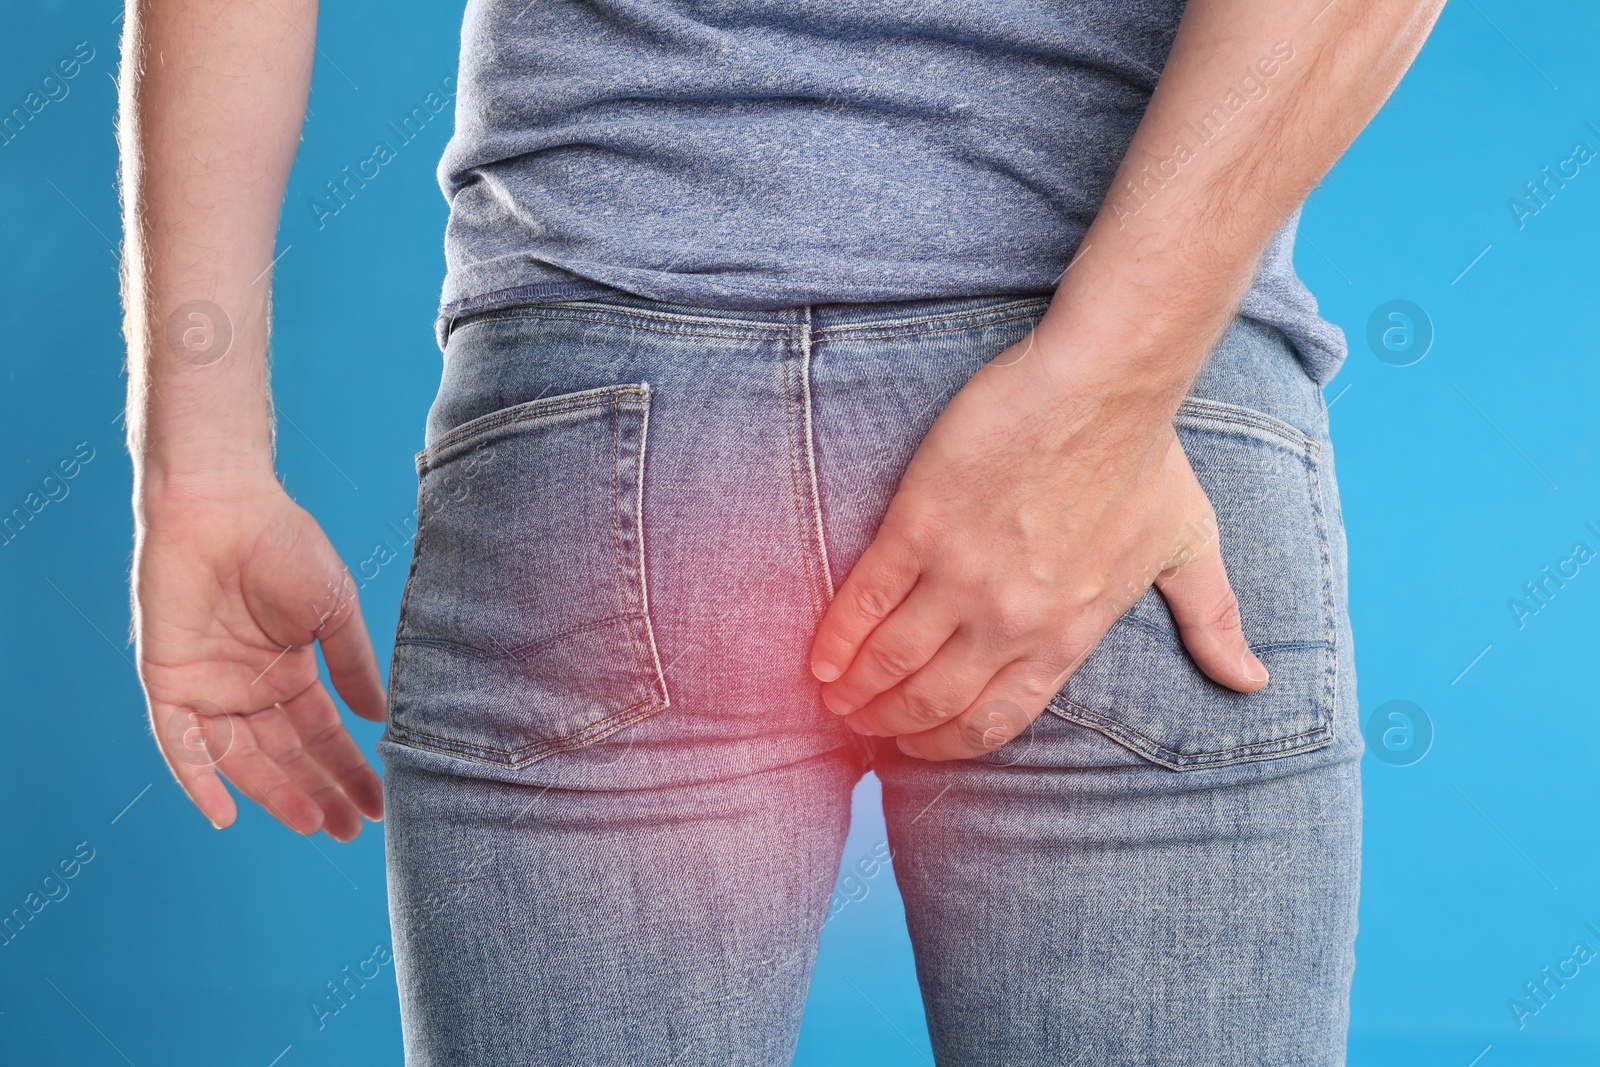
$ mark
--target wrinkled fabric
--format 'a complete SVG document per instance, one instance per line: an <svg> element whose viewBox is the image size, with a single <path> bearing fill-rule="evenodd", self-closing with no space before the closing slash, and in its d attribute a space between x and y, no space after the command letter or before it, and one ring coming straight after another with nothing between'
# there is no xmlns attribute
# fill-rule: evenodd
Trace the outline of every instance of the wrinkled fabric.
<svg viewBox="0 0 1600 1067"><path fill-rule="evenodd" d="M453 318L478 310L619 292L711 309L764 310L832 302L855 303L1052 292L1099 209L1159 77L1185 4L1180 0L965 4L924 0L860 3L856 0L470 0L464 23L454 132L437 172L450 206L438 335L442 347ZM1267 248L1258 277L1239 310L1287 335L1314 381L1327 382L1347 352L1343 332L1323 319L1291 263L1298 210ZM1219 86L1216 116L1198 116L1188 148L1197 153L1226 122L1243 122L1274 85L1275 57L1267 55ZM1146 180L1145 196L1160 196L1160 180Z"/></svg>
<svg viewBox="0 0 1600 1067"><path fill-rule="evenodd" d="M873 536L927 428L972 374L1034 326L1048 301L1003 297L729 312L616 297L494 310L456 324L419 457L419 520L392 661L383 755L391 921L409 1066L776 1067L791 1061L822 927L850 891L833 889L844 857L856 878L895 879L903 899L937 1063L955 1066L1335 1067L1343 1062L1360 877L1360 753L1343 528L1323 398L1280 331L1237 319L1178 411L1174 426L1215 515L1246 638L1272 675L1260 693L1227 691L1198 672L1158 591L1139 596L1028 729L978 759L931 763L902 756L891 739L858 737L823 706L806 657L818 620ZM854 786L870 768L882 782L887 837L866 854L843 857Z"/></svg>

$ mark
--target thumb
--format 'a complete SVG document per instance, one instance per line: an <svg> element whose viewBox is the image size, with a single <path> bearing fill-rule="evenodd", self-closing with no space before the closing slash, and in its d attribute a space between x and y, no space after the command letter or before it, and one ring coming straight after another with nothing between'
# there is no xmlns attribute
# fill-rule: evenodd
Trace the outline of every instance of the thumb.
<svg viewBox="0 0 1600 1067"><path fill-rule="evenodd" d="M339 599L332 613L325 608L323 621L314 634L319 640L334 688L357 715L372 721L382 722L385 718L386 695L373 644L363 618L354 581L347 569L342 569Z"/></svg>
<svg viewBox="0 0 1600 1067"><path fill-rule="evenodd" d="M1256 692L1268 683L1268 671L1252 651L1243 634L1238 604L1226 572L1216 537L1210 537L1191 547L1189 559L1159 575L1155 583L1170 607L1186 648L1203 673L1219 684L1240 692Z"/></svg>

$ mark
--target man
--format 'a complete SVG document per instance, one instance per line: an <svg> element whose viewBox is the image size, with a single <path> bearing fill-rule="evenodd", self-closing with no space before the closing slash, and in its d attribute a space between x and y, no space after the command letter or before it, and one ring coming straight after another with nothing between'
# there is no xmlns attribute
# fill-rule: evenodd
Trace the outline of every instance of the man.
<svg viewBox="0 0 1600 1067"><path fill-rule="evenodd" d="M1341 526L1321 391L1345 350L1292 271L1297 206L1392 90L1439 12L1438 2L1213 0L1001 5L624 1L539 5L483 0L467 9L454 136L440 171L451 206L440 335L446 367L419 458L419 530L396 642L384 742L391 894L408 1063L783 1063L791 1055L856 779L875 769L940 1063L1334 1064L1343 1060L1359 862L1359 754ZM156 733L183 788L219 828L236 814L218 770L293 829L351 839L386 799L317 678L315 643L352 710L381 720L386 696L348 574L319 529L274 478L266 384L267 264L313 65L314 4L150 0L129 10L122 88L139 662ZM189 359L167 327L197 300L227 315L234 339L224 360Z"/></svg>

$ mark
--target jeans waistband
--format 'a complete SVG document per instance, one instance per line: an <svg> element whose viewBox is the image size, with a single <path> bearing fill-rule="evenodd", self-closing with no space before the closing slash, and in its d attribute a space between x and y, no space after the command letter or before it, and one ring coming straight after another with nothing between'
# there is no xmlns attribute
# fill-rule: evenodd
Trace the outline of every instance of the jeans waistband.
<svg viewBox="0 0 1600 1067"><path fill-rule="evenodd" d="M672 303L626 294L609 295L508 306L464 315L451 321L450 333L475 323L588 313L652 321L687 328L699 327L764 337L791 335L807 329L813 336L830 335L892 336L896 333L967 327L990 320L1042 315L1052 298L1046 294L1014 294L968 297L947 297L876 303L819 303L786 308L754 310L710 308Z"/></svg>

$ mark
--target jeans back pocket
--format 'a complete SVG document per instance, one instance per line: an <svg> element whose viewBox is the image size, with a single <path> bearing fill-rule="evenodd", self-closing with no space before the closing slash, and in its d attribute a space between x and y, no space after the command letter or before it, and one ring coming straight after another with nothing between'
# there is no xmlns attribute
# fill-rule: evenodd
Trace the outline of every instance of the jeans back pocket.
<svg viewBox="0 0 1600 1067"><path fill-rule="evenodd" d="M417 456L419 486L418 527L391 667L389 737L401 743L516 768L558 750L587 744L669 705L650 620L643 550L643 473L651 394L647 384L629 384L534 400L476 418L441 435Z"/></svg>
<svg viewBox="0 0 1600 1067"><path fill-rule="evenodd" d="M1270 758L1322 747L1332 742L1337 672L1333 571L1319 480L1320 443L1272 416L1236 405L1190 397L1180 407L1175 423L1184 450L1216 513L1223 560L1239 603L1244 635L1270 673L1270 684L1254 694L1237 693L1206 678L1187 654L1163 596L1151 588L1118 621L1048 706L1055 715L1097 730L1154 763L1179 771Z"/></svg>

